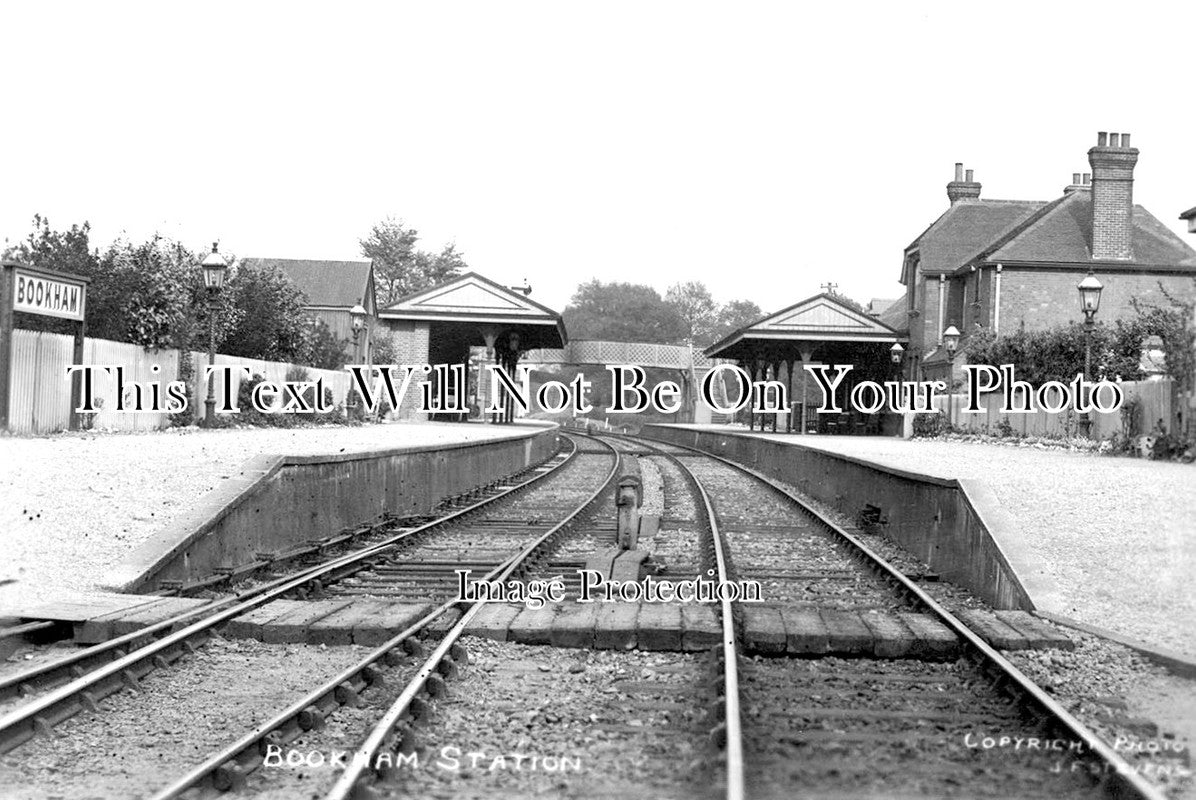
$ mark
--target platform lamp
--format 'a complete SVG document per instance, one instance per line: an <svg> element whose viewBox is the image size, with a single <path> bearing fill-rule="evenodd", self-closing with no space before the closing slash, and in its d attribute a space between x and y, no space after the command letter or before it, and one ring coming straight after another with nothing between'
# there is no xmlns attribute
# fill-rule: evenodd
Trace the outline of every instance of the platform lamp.
<svg viewBox="0 0 1196 800"><path fill-rule="evenodd" d="M208 297L209 323L209 367L214 367L216 344L216 319L218 297L223 287L227 275L228 265L223 257L218 252L218 243L213 241L212 250L200 264ZM215 376L213 371L208 378L204 423L205 427L213 427L215 423Z"/></svg>
<svg viewBox="0 0 1196 800"><path fill-rule="evenodd" d="M352 337L353 345L353 357L354 361L359 363L362 359L360 353L359 340L365 325L365 321L367 314L366 309L362 306L360 297L357 304L352 307L349 312L351 320ZM350 392L347 396L347 405L350 410L355 409L356 405L353 394Z"/></svg>
<svg viewBox="0 0 1196 800"><path fill-rule="evenodd" d="M1085 350L1084 379L1091 379L1091 344L1095 323L1095 316L1099 308L1103 286L1095 277L1093 272L1090 268L1087 275L1077 286L1080 297L1081 309L1085 317L1084 326ZM1092 420L1090 412L1085 411L1082 415L1080 421L1085 437L1090 437Z"/></svg>
<svg viewBox="0 0 1196 800"><path fill-rule="evenodd" d="M943 344L947 354L948 372L947 376L948 404L948 424L953 426L953 392L954 374L953 363L958 347L961 332L952 324L943 333Z"/></svg>

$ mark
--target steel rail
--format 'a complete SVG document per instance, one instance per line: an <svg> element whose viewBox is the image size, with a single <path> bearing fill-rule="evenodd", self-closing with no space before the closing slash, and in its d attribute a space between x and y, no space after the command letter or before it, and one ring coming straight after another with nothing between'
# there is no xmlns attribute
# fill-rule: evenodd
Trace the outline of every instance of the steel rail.
<svg viewBox="0 0 1196 800"><path fill-rule="evenodd" d="M720 598L723 640L722 645L724 689L724 719L726 738L725 752L727 781L725 797L729 800L742 800L745 796L745 770L740 707L737 644L732 601L725 597ZM674 456L648 444L649 448L677 465L689 480L702 502L711 536L716 565L717 578L721 585L727 585L729 578L721 533L712 502L703 485L682 462Z"/></svg>
<svg viewBox="0 0 1196 800"><path fill-rule="evenodd" d="M45 729L70 716L83 704L92 705L100 698L133 681L127 671L168 650L208 631L219 624L256 608L335 570L375 557L404 541L450 523L526 488L571 463L579 451L571 441L572 449L559 464L497 494L372 546L305 569L229 598L219 600L89 648L66 658L17 674L0 683L0 688L26 685L45 673L71 670L74 679L41 697L29 701L0 718L0 753L8 752L33 736L37 729ZM186 623L184 627L122 654L123 648L144 637ZM79 661L114 655L114 659L83 674ZM108 691L88 692L103 681L109 681ZM188 622L201 614L203 619Z"/></svg>
<svg viewBox="0 0 1196 800"><path fill-rule="evenodd" d="M373 774L377 773L376 760L388 737L406 714L412 702L425 687L425 683L485 603L474 602L426 660L417 674L370 732L326 796L326 800L347 800L351 795L356 799L369 794L369 787L361 783L368 767ZM621 457L618 451L604 442L614 456L611 471L601 485L572 513L513 558L487 575L487 581L504 582L543 545L559 533L608 490L620 471Z"/></svg>
<svg viewBox="0 0 1196 800"><path fill-rule="evenodd" d="M251 598L302 575L309 575L329 564L344 566L350 564L355 556L370 557L411 537L423 534L439 526L451 523L515 492L521 491L552 474L571 461L578 450L574 447L560 463L502 491L479 501L357 551L338 556L336 560L299 569L281 577L226 598L216 599L207 604L81 650L68 656L5 678L0 679L0 701L19 691L23 685L30 687L36 682L45 683L64 673L70 673L73 678L81 677L82 662L94 661L123 647L132 647L137 641L223 607ZM540 470L556 454L522 472ZM146 595L147 601L168 595Z"/></svg>
<svg viewBox="0 0 1196 800"><path fill-rule="evenodd" d="M1062 729L1072 740L1083 743L1083 755L1094 754L1109 768L1101 770L1105 778L1100 783L1112 797L1135 797L1144 800L1166 800L1166 795L1148 782L1113 748L1102 741L1099 737L953 614L857 538L785 486L756 470L721 456L692 447L671 442L667 444L722 463L763 483L819 521L862 556L869 565L942 621L978 656L981 663L992 668L1008 681L1011 688L1033 702L1043 712L1040 717Z"/></svg>

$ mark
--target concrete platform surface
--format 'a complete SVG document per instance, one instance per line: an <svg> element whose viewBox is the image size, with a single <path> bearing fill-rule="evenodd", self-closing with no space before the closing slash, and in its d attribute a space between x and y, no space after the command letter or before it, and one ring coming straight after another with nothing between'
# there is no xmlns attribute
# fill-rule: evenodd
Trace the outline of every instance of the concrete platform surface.
<svg viewBox="0 0 1196 800"><path fill-rule="evenodd" d="M1085 452L975 442L841 436L752 433L737 426L680 426L730 432L816 448L911 472L981 482L992 492L1008 522L992 532L1003 548L1029 552L1037 574L1028 577L1036 588L1033 599L1040 609L1110 629L1122 635L1196 657L1196 500L1196 465L1097 455Z"/></svg>
<svg viewBox="0 0 1196 800"><path fill-rule="evenodd" d="M67 433L50 437L0 438L0 523L3 558L0 562L0 618L14 616L14 610L76 592L92 592L106 573L168 521L201 506L204 496L226 478L237 477L246 460L264 454L317 455L454 444L527 435L529 426L432 423L393 423L350 427L337 426L288 429L243 428L206 431L194 428L140 433Z"/></svg>

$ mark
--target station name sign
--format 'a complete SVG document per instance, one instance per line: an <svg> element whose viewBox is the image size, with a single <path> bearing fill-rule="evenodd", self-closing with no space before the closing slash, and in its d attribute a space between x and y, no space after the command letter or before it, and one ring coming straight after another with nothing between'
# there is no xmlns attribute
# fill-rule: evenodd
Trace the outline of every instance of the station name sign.
<svg viewBox="0 0 1196 800"><path fill-rule="evenodd" d="M13 310L18 311L79 321L83 321L85 312L86 283L59 276L54 276L20 267L15 267L13 278Z"/></svg>

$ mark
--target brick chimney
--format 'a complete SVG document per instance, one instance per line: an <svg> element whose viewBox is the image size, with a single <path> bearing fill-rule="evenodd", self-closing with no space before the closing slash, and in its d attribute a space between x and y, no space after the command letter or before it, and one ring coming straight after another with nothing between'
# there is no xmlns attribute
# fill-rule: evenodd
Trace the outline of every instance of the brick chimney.
<svg viewBox="0 0 1196 800"><path fill-rule="evenodd" d="M952 206L961 200L980 198L981 184L973 180L973 170L967 170L965 175L963 164L958 162L955 165L955 179L947 184L947 193Z"/></svg>
<svg viewBox="0 0 1196 800"><path fill-rule="evenodd" d="M1130 146L1130 134L1098 132L1098 144L1087 152L1092 170L1092 258L1099 260L1133 260L1132 230L1133 226L1133 200L1132 196L1133 170L1138 158L1139 150Z"/></svg>

